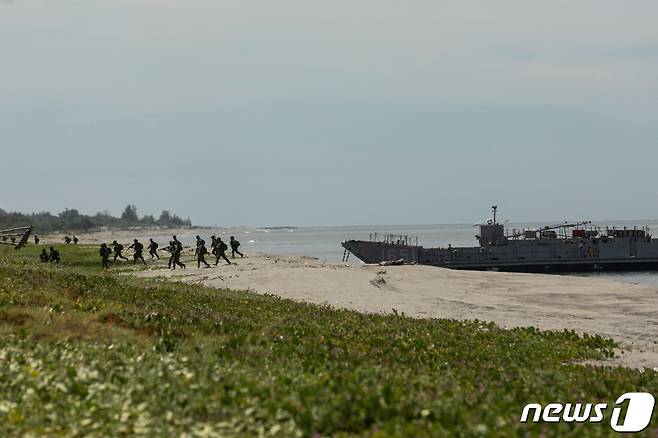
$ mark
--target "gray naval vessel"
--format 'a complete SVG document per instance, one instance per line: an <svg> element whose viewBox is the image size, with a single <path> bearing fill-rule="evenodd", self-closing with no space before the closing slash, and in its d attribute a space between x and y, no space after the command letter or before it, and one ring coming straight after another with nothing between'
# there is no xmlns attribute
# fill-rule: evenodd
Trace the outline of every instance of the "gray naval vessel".
<svg viewBox="0 0 658 438"><path fill-rule="evenodd" d="M479 246L469 247L425 248L419 245L417 237L371 234L369 240L349 240L342 242L346 258L352 254L364 262L372 264L418 264L465 270L487 270L517 272L532 272L626 271L658 270L658 239L653 239L647 227L610 227L603 229L593 226L591 221L561 224L536 228L506 231L504 225L496 222L497 206L492 206L493 217L479 224L479 234L475 236L479 242Z"/></svg>

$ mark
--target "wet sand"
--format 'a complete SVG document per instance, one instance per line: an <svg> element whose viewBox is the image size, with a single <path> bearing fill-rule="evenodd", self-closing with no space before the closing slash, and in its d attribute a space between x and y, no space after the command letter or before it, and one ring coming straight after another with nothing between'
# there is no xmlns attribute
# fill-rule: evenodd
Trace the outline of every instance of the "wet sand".
<svg viewBox="0 0 658 438"><path fill-rule="evenodd" d="M428 318L478 319L495 322L502 327L533 326L542 329L568 329L611 337L621 343L620 357L608 363L636 367L658 368L658 288L617 282L612 280L553 275L458 271L425 266L392 266L386 267L356 264L326 263L307 257L251 255L243 259L236 259L233 266L221 261L218 267L196 269L196 262L189 261L187 270L170 271L161 265L141 274L145 276L160 276L186 282L203 284L208 286L273 294L290 299L351 309L363 312L383 313L397 311L413 317Z"/></svg>

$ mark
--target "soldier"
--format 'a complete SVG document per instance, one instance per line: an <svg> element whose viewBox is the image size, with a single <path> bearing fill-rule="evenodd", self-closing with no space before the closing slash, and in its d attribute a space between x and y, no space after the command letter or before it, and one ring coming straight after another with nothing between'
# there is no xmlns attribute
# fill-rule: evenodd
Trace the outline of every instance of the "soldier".
<svg viewBox="0 0 658 438"><path fill-rule="evenodd" d="M174 258L174 253L177 246L176 242L172 240L173 241L170 241L168 246L163 249L163 250L171 252L170 253L170 257L168 261L168 268L171 268Z"/></svg>
<svg viewBox="0 0 658 438"><path fill-rule="evenodd" d="M175 270L176 266L177 265L184 269L186 268L185 264L183 264L180 260L180 258L183 248L179 241L177 241L178 243L174 242L174 246L171 246L172 252L172 269Z"/></svg>
<svg viewBox="0 0 658 438"><path fill-rule="evenodd" d="M218 246L217 240L215 235L212 235L211 238L211 254L215 255L216 257L217 253L217 244Z"/></svg>
<svg viewBox="0 0 658 438"><path fill-rule="evenodd" d="M34 241L35 245L38 245L40 240L38 236L36 235L34 235Z"/></svg>
<svg viewBox="0 0 658 438"><path fill-rule="evenodd" d="M123 245L122 245L115 240L112 243L113 248L114 252L114 261L116 261L118 257L119 258L124 259L122 260L128 261L128 258L124 257L122 254L123 249L124 249Z"/></svg>
<svg viewBox="0 0 658 438"><path fill-rule="evenodd" d="M67 234L63 239L65 243L66 245L67 243L67 245L71 243L71 239Z"/></svg>
<svg viewBox="0 0 658 438"><path fill-rule="evenodd" d="M205 240L201 239L199 235L197 235L196 238L196 242L197 246L204 245L205 245Z"/></svg>
<svg viewBox="0 0 658 438"><path fill-rule="evenodd" d="M218 263L220 258L222 258L230 265L231 263L226 256L225 252L228 248L228 247L222 240L220 236L217 240L216 255L216 261L215 265L216 267Z"/></svg>
<svg viewBox="0 0 658 438"><path fill-rule="evenodd" d="M109 257L112 251L106 244L107 243L102 243L99 252L100 257L101 255L102 261L102 265L104 269L109 270Z"/></svg>
<svg viewBox="0 0 658 438"><path fill-rule="evenodd" d="M150 242L148 247L150 256L151 259L155 257L159 260L159 256L157 250L159 245L158 245L151 237Z"/></svg>
<svg viewBox="0 0 658 438"><path fill-rule="evenodd" d="M205 243L202 239L198 245L195 252L197 259L197 267L200 268L201 263L205 264L206 269L207 268L211 267L210 266L205 260L205 256L208 252L207 248L205 247Z"/></svg>
<svg viewBox="0 0 658 438"><path fill-rule="evenodd" d="M232 258L236 258L235 257L236 252L241 258L245 256L238 250L238 249L240 245L240 242L234 239L234 236L230 236L230 244L232 251Z"/></svg>
<svg viewBox="0 0 658 438"><path fill-rule="evenodd" d="M140 260L146 265L145 261L143 257L143 245L137 240L139 239L134 239L133 244L129 246L129 249L134 249L133 260L135 264L138 260Z"/></svg>
<svg viewBox="0 0 658 438"><path fill-rule="evenodd" d="M173 240L169 242L169 251L171 252L171 256L168 265L171 269L172 265L175 270L176 262L177 260L180 265L180 256L182 252L183 248L182 243L178 240L176 235L173 235L172 238Z"/></svg>
<svg viewBox="0 0 658 438"><path fill-rule="evenodd" d="M49 260L52 263L59 263L60 261L60 256L58 251L52 246L50 247Z"/></svg>
<svg viewBox="0 0 658 438"><path fill-rule="evenodd" d="M75 234L73 237L73 242L76 246L78 244L79 240L77 236Z"/></svg>
<svg viewBox="0 0 658 438"><path fill-rule="evenodd" d="M43 248L41 253L40 254L40 258L41 262L45 263L49 262L49 256L45 248Z"/></svg>

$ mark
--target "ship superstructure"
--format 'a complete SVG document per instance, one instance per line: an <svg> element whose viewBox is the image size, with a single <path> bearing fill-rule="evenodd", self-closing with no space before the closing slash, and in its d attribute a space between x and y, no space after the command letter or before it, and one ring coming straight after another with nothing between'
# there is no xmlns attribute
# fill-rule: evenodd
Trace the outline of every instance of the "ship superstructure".
<svg viewBox="0 0 658 438"><path fill-rule="evenodd" d="M647 227L608 227L604 229L593 226L590 221L584 221L545 226L537 228L505 231L505 226L497 222L497 206L492 206L493 218L478 224L479 233L475 236L480 245L471 247L424 248L418 244L418 238L411 236L371 235L369 240L350 240L342 242L342 246L349 252L366 263L399 262L409 264L422 264L457 269L514 271L519 272L564 272L614 270L658 270L658 239L653 239Z"/></svg>

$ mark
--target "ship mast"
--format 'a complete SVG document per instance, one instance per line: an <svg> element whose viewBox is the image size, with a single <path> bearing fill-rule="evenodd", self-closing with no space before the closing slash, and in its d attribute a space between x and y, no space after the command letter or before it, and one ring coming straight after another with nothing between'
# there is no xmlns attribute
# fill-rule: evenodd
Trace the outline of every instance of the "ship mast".
<svg viewBox="0 0 658 438"><path fill-rule="evenodd" d="M496 219L497 207L498 209L497 205L494 205L491 207L493 211L493 224L497 224Z"/></svg>

